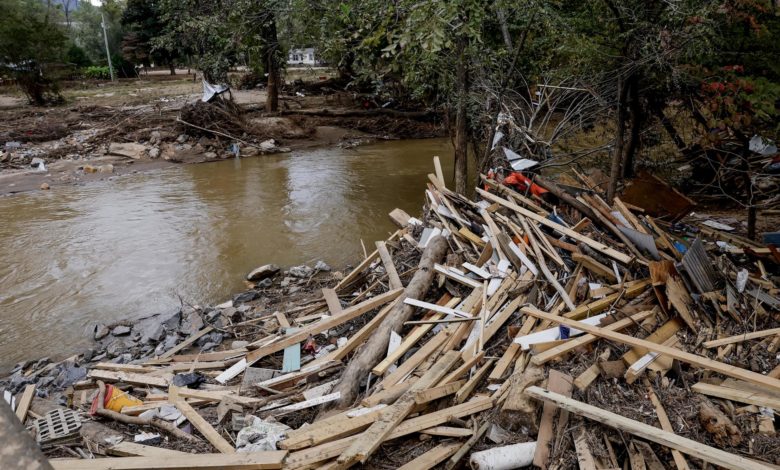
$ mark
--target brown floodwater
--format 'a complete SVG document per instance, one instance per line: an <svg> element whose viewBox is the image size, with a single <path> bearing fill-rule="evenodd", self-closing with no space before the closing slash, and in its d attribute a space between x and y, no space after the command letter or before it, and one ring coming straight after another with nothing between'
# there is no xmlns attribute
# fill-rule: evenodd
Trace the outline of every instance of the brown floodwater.
<svg viewBox="0 0 780 470"><path fill-rule="evenodd" d="M189 303L217 304L244 288L243 279L248 271L262 264L275 263L283 267L322 260L336 268L358 261L362 255L361 238L369 251L376 240L385 239L395 228L386 214L397 206L419 216L428 173L433 172L432 155L440 155L447 176L452 174L452 153L447 139L382 142L353 149L330 148L299 151L289 154L171 167L159 171L126 175L88 184L0 198L0 370L7 370L17 361L48 356L58 360L89 347L93 325L135 319L176 309L180 298Z"/></svg>

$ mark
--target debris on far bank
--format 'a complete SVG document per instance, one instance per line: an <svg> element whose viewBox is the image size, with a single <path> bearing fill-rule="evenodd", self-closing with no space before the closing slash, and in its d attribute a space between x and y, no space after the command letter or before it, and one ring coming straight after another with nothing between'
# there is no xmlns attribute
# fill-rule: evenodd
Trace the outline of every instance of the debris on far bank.
<svg viewBox="0 0 780 470"><path fill-rule="evenodd" d="M67 435L40 444L55 469L175 468L405 468L517 468L698 468L767 469L780 462L774 415L780 408L778 251L699 221L677 216L670 223L618 198L609 206L597 190L563 189L543 179L536 181L547 189L523 194L484 176L475 202L447 189L438 166L430 178L422 221L397 208L390 215L399 228L346 275L323 264L287 268L267 264L247 274L252 288L215 307L184 306L180 311L127 324L96 327L94 350L57 363L44 359L20 364L2 385L27 429L39 429L55 416L66 422Z"/></svg>

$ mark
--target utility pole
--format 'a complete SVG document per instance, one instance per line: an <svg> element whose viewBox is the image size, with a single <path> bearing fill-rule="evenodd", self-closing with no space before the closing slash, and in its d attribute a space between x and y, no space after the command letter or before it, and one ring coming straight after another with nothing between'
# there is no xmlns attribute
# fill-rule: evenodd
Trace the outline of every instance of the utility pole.
<svg viewBox="0 0 780 470"><path fill-rule="evenodd" d="M105 21L104 15L105 14L101 13L101 26L103 30L104 41L105 45L107 58L112 82L115 81L115 77L110 54L108 42L107 37L107 29Z"/></svg>

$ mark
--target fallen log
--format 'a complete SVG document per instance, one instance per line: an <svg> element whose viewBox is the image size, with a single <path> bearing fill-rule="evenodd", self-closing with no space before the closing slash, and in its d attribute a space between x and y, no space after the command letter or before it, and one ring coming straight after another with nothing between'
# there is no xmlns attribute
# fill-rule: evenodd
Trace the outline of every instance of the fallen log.
<svg viewBox="0 0 780 470"><path fill-rule="evenodd" d="M424 297L434 278L434 264L441 262L449 249L446 239L438 235L430 241L422 255L416 272L400 297L400 302L392 309L365 344L351 359L340 380L333 389L332 393L341 392L341 399L333 403L334 407L341 409L348 407L354 402L358 394L360 384L365 383L366 378L372 369L385 357L390 337L391 330L399 334L404 324L413 314L415 307L403 303L404 298L420 299Z"/></svg>

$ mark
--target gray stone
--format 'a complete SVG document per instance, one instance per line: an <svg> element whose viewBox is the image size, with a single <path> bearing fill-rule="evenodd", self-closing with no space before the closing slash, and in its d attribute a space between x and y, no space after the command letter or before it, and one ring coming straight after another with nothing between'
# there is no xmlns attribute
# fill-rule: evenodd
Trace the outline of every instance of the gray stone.
<svg viewBox="0 0 780 470"><path fill-rule="evenodd" d="M176 311L168 316L168 317L160 320L164 328L168 331L172 331L177 329L179 325L181 320L182 313L181 311Z"/></svg>
<svg viewBox="0 0 780 470"><path fill-rule="evenodd" d="M116 155L134 159L141 159L146 151L146 146L136 143L111 143L109 146L108 153L112 155Z"/></svg>
<svg viewBox="0 0 780 470"><path fill-rule="evenodd" d="M249 341L236 340L231 342L231 349L237 349L244 348L250 344Z"/></svg>
<svg viewBox="0 0 780 470"><path fill-rule="evenodd" d="M273 283L272 279L268 278L261 281L256 284L256 287L262 288L266 288L271 287Z"/></svg>
<svg viewBox="0 0 780 470"><path fill-rule="evenodd" d="M154 147L150 149L148 153L150 158L152 159L156 159L160 157L161 151L158 147Z"/></svg>
<svg viewBox="0 0 780 470"><path fill-rule="evenodd" d="M161 142L161 134L160 132L155 130L150 133L149 144L151 145L155 145Z"/></svg>
<svg viewBox="0 0 780 470"><path fill-rule="evenodd" d="M205 152L204 154L204 158L208 160L213 160L217 158L217 154L215 152L211 152Z"/></svg>
<svg viewBox="0 0 780 470"><path fill-rule="evenodd" d="M204 328L204 324L203 320L200 315L197 311L192 310L185 313L183 318L182 325L180 329L180 332L185 335L188 336L197 332Z"/></svg>
<svg viewBox="0 0 780 470"><path fill-rule="evenodd" d="M143 343L157 342L161 341L165 337L166 331L162 324L155 325L156 326L145 331L143 335Z"/></svg>
<svg viewBox="0 0 780 470"><path fill-rule="evenodd" d="M166 336L164 341L159 343L155 350L155 355L160 355L172 348L178 343L178 336L175 334L170 334Z"/></svg>
<svg viewBox="0 0 780 470"><path fill-rule="evenodd" d="M282 288L286 287L291 284L294 280L294 279L289 277L285 277L281 282L280 285Z"/></svg>
<svg viewBox="0 0 780 470"><path fill-rule="evenodd" d="M100 340L108 335L111 331L107 326L100 324L95 326L94 333L94 339L96 340Z"/></svg>
<svg viewBox="0 0 780 470"><path fill-rule="evenodd" d="M305 265L298 266L294 266L289 269L289 275L299 278L307 278L312 275L314 270L310 267Z"/></svg>
<svg viewBox="0 0 780 470"><path fill-rule="evenodd" d="M221 315L225 317L235 321L240 319L241 315L239 312L239 310L234 307L232 307L221 310Z"/></svg>
<svg viewBox="0 0 780 470"><path fill-rule="evenodd" d="M188 140L189 138L190 137L186 134L181 134L177 137L176 142L182 144Z"/></svg>
<svg viewBox="0 0 780 470"><path fill-rule="evenodd" d="M247 275L246 280L253 282L261 281L274 276L280 271L280 267L274 264L268 264L259 267L255 269Z"/></svg>
<svg viewBox="0 0 780 470"><path fill-rule="evenodd" d="M248 291L243 293L239 294L234 297L234 304L249 302L259 297L261 295L255 291Z"/></svg>
<svg viewBox="0 0 780 470"><path fill-rule="evenodd" d="M315 264L314 269L320 271L326 271L326 272L331 270L330 266L324 262L320 260Z"/></svg>
<svg viewBox="0 0 780 470"><path fill-rule="evenodd" d="M205 352L214 349L218 344L212 342L208 342L201 347L201 351Z"/></svg>
<svg viewBox="0 0 780 470"><path fill-rule="evenodd" d="M121 325L114 327L111 332L113 336L120 336L129 334L131 332L131 328L127 326Z"/></svg>
<svg viewBox="0 0 780 470"><path fill-rule="evenodd" d="M39 157L33 157L29 166L37 168L41 165L45 165L45 161L41 158Z"/></svg>
<svg viewBox="0 0 780 470"><path fill-rule="evenodd" d="M300 291L302 287L298 286L293 286L289 288L288 291L289 294L293 294Z"/></svg>
<svg viewBox="0 0 780 470"><path fill-rule="evenodd" d="M106 353L108 356L113 358L122 354L128 349L124 341L120 339L118 339L108 345L106 349Z"/></svg>

